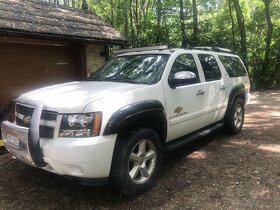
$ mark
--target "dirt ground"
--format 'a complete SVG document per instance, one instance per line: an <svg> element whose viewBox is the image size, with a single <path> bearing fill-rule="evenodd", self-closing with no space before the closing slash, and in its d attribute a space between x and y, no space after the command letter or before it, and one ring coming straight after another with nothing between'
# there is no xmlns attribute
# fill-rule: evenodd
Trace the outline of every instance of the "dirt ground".
<svg viewBox="0 0 280 210"><path fill-rule="evenodd" d="M240 134L231 136L221 130L174 152L165 154L162 169L156 183L152 189L143 195L133 198L127 198L113 191L108 187L88 187L73 183L58 176L39 169L30 167L16 160L12 160L9 154L0 155L0 209L123 209L280 209L280 91L253 92L250 104L246 107L246 117L244 127Z"/></svg>

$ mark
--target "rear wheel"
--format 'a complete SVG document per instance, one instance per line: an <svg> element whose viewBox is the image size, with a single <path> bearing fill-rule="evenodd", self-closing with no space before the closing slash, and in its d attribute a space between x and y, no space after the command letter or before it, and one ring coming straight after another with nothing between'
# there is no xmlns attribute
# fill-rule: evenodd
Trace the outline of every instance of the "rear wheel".
<svg viewBox="0 0 280 210"><path fill-rule="evenodd" d="M232 107L228 114L227 119L226 117L225 123L227 130L234 134L236 134L240 132L243 126L244 118L244 102L241 98L237 98L234 102Z"/></svg>
<svg viewBox="0 0 280 210"><path fill-rule="evenodd" d="M140 129L133 133L127 136L122 135L118 137L115 149L114 154L112 165L111 177L113 186L123 193L129 195L133 195L142 193L152 187L153 183L158 172L160 167L162 155L162 148L160 140L157 134L154 130L147 128L143 128L145 129Z"/></svg>

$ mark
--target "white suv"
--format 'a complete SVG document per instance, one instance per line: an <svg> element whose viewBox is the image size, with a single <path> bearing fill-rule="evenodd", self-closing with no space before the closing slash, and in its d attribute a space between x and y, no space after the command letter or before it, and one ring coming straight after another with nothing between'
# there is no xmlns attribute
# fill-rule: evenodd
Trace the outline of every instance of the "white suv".
<svg viewBox="0 0 280 210"><path fill-rule="evenodd" d="M4 143L9 152L20 160L26 163L78 181L85 184L104 184L108 182L124 193L130 195L142 193L151 187L160 168L163 150L173 150L213 131L223 126L233 133L239 133L243 125L244 115L244 106L248 103L250 86L247 72L240 58L226 49L205 47L189 49L172 49L165 46L120 50L118 55L107 62L96 72L90 75L86 81L65 83L36 90L21 95L16 101L14 122L4 121L1 126Z"/></svg>

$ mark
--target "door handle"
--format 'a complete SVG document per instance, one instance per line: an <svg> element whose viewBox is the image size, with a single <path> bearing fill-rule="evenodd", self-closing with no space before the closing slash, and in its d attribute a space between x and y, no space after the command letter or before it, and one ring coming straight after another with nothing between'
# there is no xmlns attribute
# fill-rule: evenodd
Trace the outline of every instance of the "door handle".
<svg viewBox="0 0 280 210"><path fill-rule="evenodd" d="M226 88L223 84L220 88L220 91L222 91L226 89Z"/></svg>
<svg viewBox="0 0 280 210"><path fill-rule="evenodd" d="M205 93L205 91L203 90L198 90L197 94L195 95L204 95Z"/></svg>

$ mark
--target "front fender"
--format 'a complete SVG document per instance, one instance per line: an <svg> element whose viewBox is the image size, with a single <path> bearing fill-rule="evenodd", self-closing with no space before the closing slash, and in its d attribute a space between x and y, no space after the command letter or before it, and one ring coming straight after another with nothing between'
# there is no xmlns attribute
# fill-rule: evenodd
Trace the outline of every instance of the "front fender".
<svg viewBox="0 0 280 210"><path fill-rule="evenodd" d="M162 137L166 136L167 128L167 122L165 113L163 105L158 101L156 100L144 100L146 101L137 102L126 106L120 109L113 114L110 118L105 127L103 135L109 135L117 133L125 127L137 121L143 120L144 119L148 119L152 121L156 118L158 122L155 124L159 124L157 126L161 127L163 133L159 134Z"/></svg>

